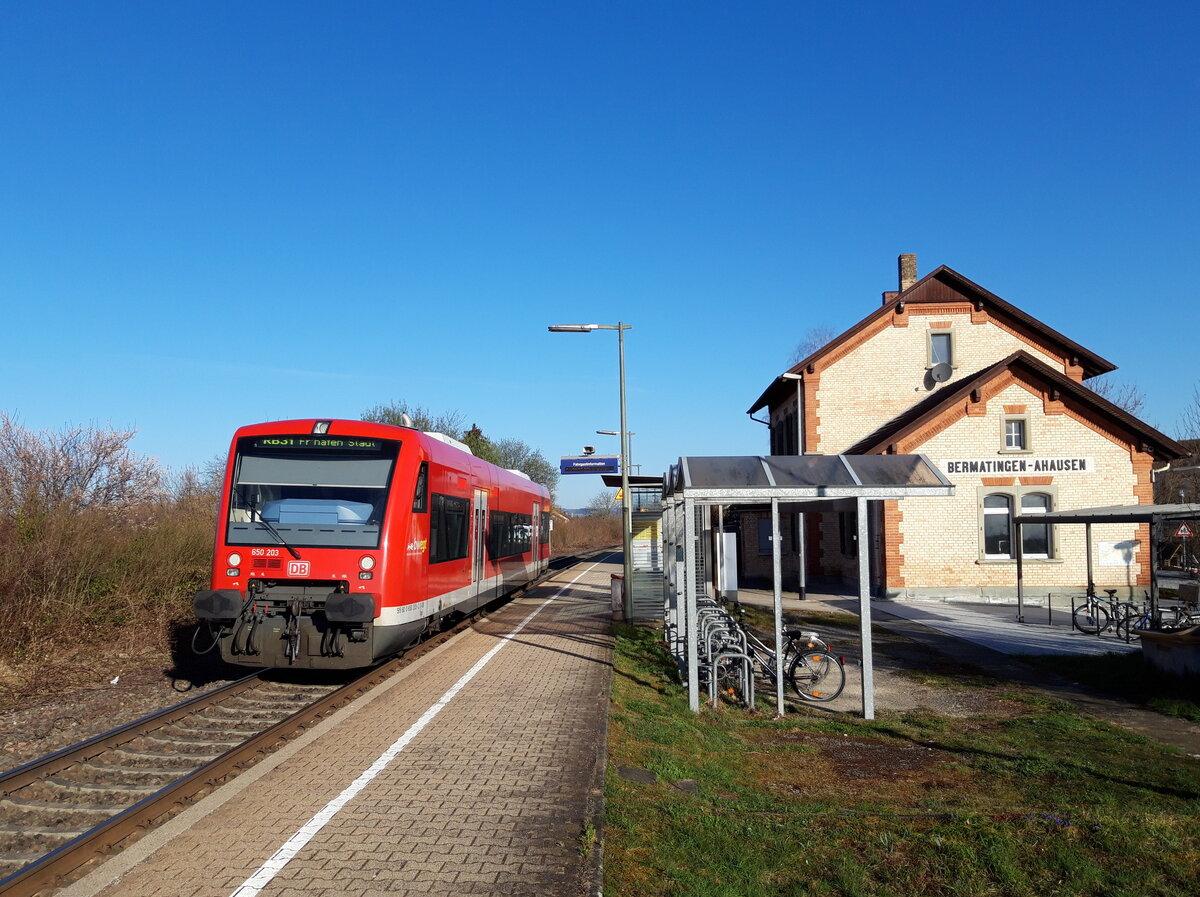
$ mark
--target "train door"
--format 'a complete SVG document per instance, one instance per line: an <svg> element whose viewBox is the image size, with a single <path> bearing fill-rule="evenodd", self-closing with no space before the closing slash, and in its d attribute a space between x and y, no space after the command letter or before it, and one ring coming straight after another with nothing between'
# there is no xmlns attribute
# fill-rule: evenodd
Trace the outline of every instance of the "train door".
<svg viewBox="0 0 1200 897"><path fill-rule="evenodd" d="M531 542L531 562L532 568L530 572L531 577L538 575L541 571L541 507L540 503L534 503L532 511Z"/></svg>
<svg viewBox="0 0 1200 897"><path fill-rule="evenodd" d="M486 490L475 489L475 514L473 524L472 540L474 548L472 562L472 582L473 594L476 600L476 606L486 600L487 581L486 572L488 494Z"/></svg>

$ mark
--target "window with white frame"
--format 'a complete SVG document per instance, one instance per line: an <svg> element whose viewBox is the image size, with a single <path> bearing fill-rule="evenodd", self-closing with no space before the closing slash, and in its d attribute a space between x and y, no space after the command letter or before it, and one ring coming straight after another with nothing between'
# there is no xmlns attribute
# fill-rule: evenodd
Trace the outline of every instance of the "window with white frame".
<svg viewBox="0 0 1200 897"><path fill-rule="evenodd" d="M1010 495L1002 493L993 493L985 496L983 503L984 558L1007 559L1012 557L1012 532L1013 528L1012 517L1013 500Z"/></svg>
<svg viewBox="0 0 1200 897"><path fill-rule="evenodd" d="M955 350L955 335L952 329L939 329L927 330L927 367L932 368L937 365L944 363L952 367L956 367Z"/></svg>
<svg viewBox="0 0 1200 897"><path fill-rule="evenodd" d="M1024 516L1046 514L1054 509L1054 488L1044 491L1031 490L1026 487L1016 487L1010 490L993 490L981 495L981 524L982 536L981 553L984 560L1012 560L1015 556L1015 540L1016 528L1013 520L1014 512ZM1021 528L1022 558L1036 560L1054 559L1053 527L1049 524L1023 523Z"/></svg>
<svg viewBox="0 0 1200 897"><path fill-rule="evenodd" d="M1029 434L1028 417L1005 417L1004 422L1004 450L1009 451L1025 451L1029 449Z"/></svg>
<svg viewBox="0 0 1200 897"><path fill-rule="evenodd" d="M1024 558L1043 559L1052 557L1051 528L1049 524L1034 524L1024 523L1021 528L1022 536L1022 554ZM1021 496L1021 515L1045 514L1052 510L1050 495L1043 493L1027 493Z"/></svg>

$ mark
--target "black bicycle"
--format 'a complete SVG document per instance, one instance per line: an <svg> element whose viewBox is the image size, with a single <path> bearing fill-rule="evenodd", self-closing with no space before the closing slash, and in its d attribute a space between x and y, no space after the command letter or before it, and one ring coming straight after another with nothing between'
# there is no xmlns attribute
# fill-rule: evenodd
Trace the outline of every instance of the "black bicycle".
<svg viewBox="0 0 1200 897"><path fill-rule="evenodd" d="M792 689L803 699L815 702L832 701L841 694L845 685L845 672L842 660L828 650L828 646L816 633L789 630L784 633L784 665L786 678ZM737 624L745 635L747 654L772 683L776 681L777 653L752 633L742 620L738 619Z"/></svg>

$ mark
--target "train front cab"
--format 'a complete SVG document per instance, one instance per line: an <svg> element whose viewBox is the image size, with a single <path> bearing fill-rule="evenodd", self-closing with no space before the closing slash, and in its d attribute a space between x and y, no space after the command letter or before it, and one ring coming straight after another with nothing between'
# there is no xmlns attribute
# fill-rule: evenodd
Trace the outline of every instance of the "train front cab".
<svg viewBox="0 0 1200 897"><path fill-rule="evenodd" d="M390 651L403 632L378 632L375 623L382 611L389 529L401 508L397 491L412 493L412 478L403 464L405 431L381 427L337 433L336 422L301 421L239 429L233 441L223 494L223 515L217 529L211 589L196 593L193 603L197 617L206 622L224 660L255 667L348 668L366 666ZM327 432L312 432L323 423Z"/></svg>

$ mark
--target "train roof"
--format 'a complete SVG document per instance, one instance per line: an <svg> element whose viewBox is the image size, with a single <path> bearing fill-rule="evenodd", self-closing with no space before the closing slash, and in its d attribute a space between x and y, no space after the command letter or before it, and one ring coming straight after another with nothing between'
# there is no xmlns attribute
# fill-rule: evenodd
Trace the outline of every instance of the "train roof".
<svg viewBox="0 0 1200 897"><path fill-rule="evenodd" d="M483 465L501 474L521 480L525 487L541 490L548 498L549 492L543 484L536 483L524 472L500 467L474 455L469 446L442 433L423 431L417 428L367 421L331 418L307 418L256 423L239 427L233 436L235 440L244 436L282 434L292 435L307 434L318 436L368 436L383 439L409 440L414 433L429 454L440 455L446 448L465 454L474 464Z"/></svg>

